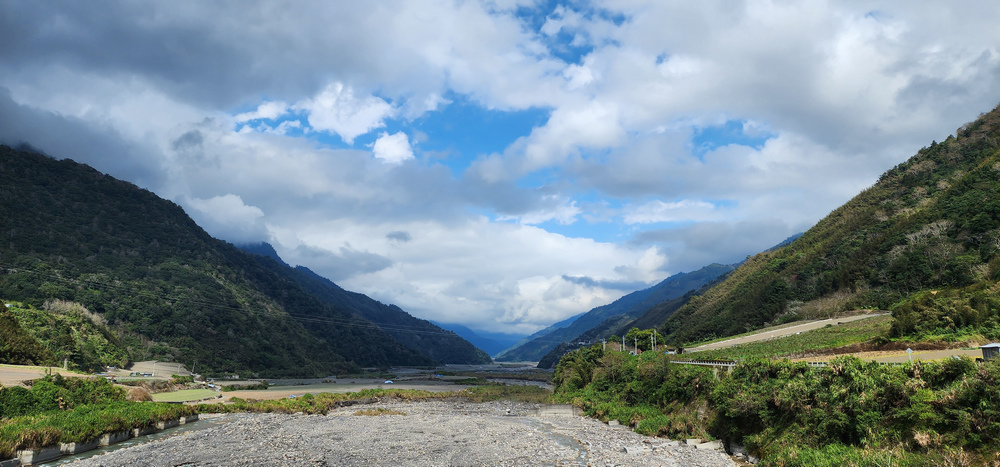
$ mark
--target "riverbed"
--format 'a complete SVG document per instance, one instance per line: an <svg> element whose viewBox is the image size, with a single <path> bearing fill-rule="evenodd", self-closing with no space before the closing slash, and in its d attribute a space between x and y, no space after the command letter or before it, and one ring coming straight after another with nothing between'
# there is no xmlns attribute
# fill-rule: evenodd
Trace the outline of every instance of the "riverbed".
<svg viewBox="0 0 1000 467"><path fill-rule="evenodd" d="M532 415L538 405L503 401L483 403L452 401L427 401L409 402L387 401L374 404L341 408L324 415L236 414L227 423L73 462L73 466L194 465L358 465L467 466L478 465L516 466L561 465L629 465L710 467L735 465L729 457L719 451L699 450L664 439L645 437L623 427L611 426L589 418L569 415L543 416ZM362 415L365 410L382 415Z"/></svg>

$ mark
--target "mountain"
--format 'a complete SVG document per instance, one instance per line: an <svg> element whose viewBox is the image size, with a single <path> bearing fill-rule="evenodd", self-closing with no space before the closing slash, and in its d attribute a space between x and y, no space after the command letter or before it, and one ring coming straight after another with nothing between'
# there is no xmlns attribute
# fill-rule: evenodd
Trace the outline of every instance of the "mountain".
<svg viewBox="0 0 1000 467"><path fill-rule="evenodd" d="M474 345L491 355L496 355L516 344L524 336L499 333L491 333L480 331L475 331L467 327L456 324L439 323L435 322L436 325L444 329L454 332Z"/></svg>
<svg viewBox="0 0 1000 467"><path fill-rule="evenodd" d="M488 354L453 332L445 330L428 321L416 318L394 305L383 304L363 294L347 291L331 281L302 266L292 268L282 261L270 244L264 243L257 245L239 246L245 251L254 253L263 267L296 284L334 309L348 315L353 315L373 323L379 328L409 348L438 362L449 364L488 364L492 362Z"/></svg>
<svg viewBox="0 0 1000 467"><path fill-rule="evenodd" d="M893 337L945 336L961 330L980 332L989 339L999 337L995 331L1000 323L1000 165L1000 107L964 126L940 143L935 141L904 162L883 174L876 183L831 213L786 247L753 256L721 283L687 303L669 317L661 329L676 344L736 334L771 324L828 315L861 308L891 310L894 318L891 333Z"/></svg>
<svg viewBox="0 0 1000 467"><path fill-rule="evenodd" d="M559 329L564 328L570 325L586 313L581 313L551 325L543 329L521 339L498 355L497 356L497 361L520 361L515 359L505 359L504 355L508 352L518 348L534 340L542 337Z"/></svg>
<svg viewBox="0 0 1000 467"><path fill-rule="evenodd" d="M308 375L321 376L358 370L361 366L430 365L435 361L405 346L371 322L334 308L291 280L262 265L258 258L212 237L191 220L179 206L152 193L67 159L58 160L33 152L0 146L0 297L36 308L53 299L76 302L104 322L125 344L130 359L174 360L196 365L206 373L235 373L274 376Z"/></svg>
<svg viewBox="0 0 1000 467"><path fill-rule="evenodd" d="M560 327L530 338L524 343L497 356L498 361L538 361L561 343L574 340L591 329L606 324L613 328L615 322L629 322L640 316L647 310L660 303L680 297L689 291L696 289L713 280L720 275L732 270L732 266L713 264L690 273L681 273L671 276L652 287L628 294L610 304L597 307L580 316L567 326Z"/></svg>

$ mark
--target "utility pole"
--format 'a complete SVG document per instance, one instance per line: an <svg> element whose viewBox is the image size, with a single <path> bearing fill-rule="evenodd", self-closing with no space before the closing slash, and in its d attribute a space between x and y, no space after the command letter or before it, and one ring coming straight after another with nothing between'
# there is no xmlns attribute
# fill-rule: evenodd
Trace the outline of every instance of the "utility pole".
<svg viewBox="0 0 1000 467"><path fill-rule="evenodd" d="M634 340L635 354L637 355L639 354L637 346L637 336L638 335L634 336Z"/></svg>
<svg viewBox="0 0 1000 467"><path fill-rule="evenodd" d="M654 327L653 332L653 347L655 350L656 342L656 331Z"/></svg>
<svg viewBox="0 0 1000 467"><path fill-rule="evenodd" d="M625 346L625 337L623 334L622 338L622 342L621 351L623 351L624 352L626 347Z"/></svg>

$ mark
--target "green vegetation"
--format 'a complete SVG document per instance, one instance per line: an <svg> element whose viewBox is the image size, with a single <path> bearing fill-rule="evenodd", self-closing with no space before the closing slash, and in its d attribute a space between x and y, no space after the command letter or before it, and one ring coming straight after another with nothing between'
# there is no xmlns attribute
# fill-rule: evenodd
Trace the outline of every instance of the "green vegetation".
<svg viewBox="0 0 1000 467"><path fill-rule="evenodd" d="M103 433L150 426L159 421L164 421L195 413L194 409L188 406L129 402L125 400L125 391L102 378L85 379L79 378L64 378L56 374L35 381L30 389L19 387L0 388L0 459L12 458L17 450L38 448L60 442L82 442L91 440Z"/></svg>
<svg viewBox="0 0 1000 467"><path fill-rule="evenodd" d="M209 389L187 389L178 391L157 393L152 395L152 400L156 402L182 402L197 401L216 397L217 393L213 390Z"/></svg>
<svg viewBox="0 0 1000 467"><path fill-rule="evenodd" d="M564 357L557 367L554 381L556 388L553 398L556 402L570 403L584 410L587 415L606 421L614 419L627 426L634 426L639 433L680 439L696 437L712 439L710 427L711 411L707 409L710 395L715 382L711 369L705 367L668 364L667 356L658 352L646 352L637 357L624 352L612 351L604 352L598 345L572 352Z"/></svg>
<svg viewBox="0 0 1000 467"><path fill-rule="evenodd" d="M855 344L875 343L883 341L888 334L892 321L892 316L880 316L836 325L832 325L795 335L791 335L779 338L744 344L726 348L684 354L680 357L685 357L710 360L715 359L744 360L751 358L797 357Z"/></svg>
<svg viewBox="0 0 1000 467"><path fill-rule="evenodd" d="M237 391L244 390L265 390L269 388L269 383L265 381L262 381L258 383L246 384L232 384L222 385L220 389L225 392Z"/></svg>
<svg viewBox="0 0 1000 467"><path fill-rule="evenodd" d="M86 369L105 364L154 359L195 364L205 374L232 373L267 376L325 376L359 371L364 366L431 365L434 360L409 348L349 310L328 304L296 283L289 267L265 267L254 257L208 235L189 218L180 207L149 192L69 160L58 161L39 154L0 146L0 212L4 241L0 243L0 297L22 303L17 309L0 311L0 336L25 336L0 342L0 362L47 363L67 357L77 368ZM73 303L64 311L59 304Z"/></svg>
<svg viewBox="0 0 1000 467"><path fill-rule="evenodd" d="M952 333L966 327L987 336L1000 337L1000 298L993 286L1000 277L1000 136L1000 107L959 130L957 135L923 149L910 159L885 173L876 184L833 212L789 246L751 257L722 283L691 300L672 315L661 328L671 343L679 344L737 334L764 326L862 308L892 310L897 320L892 329L893 338Z"/></svg>
<svg viewBox="0 0 1000 467"><path fill-rule="evenodd" d="M26 332L9 308L5 306L0 309L0 362L23 365L51 365L55 363L55 356L35 338Z"/></svg>
<svg viewBox="0 0 1000 467"><path fill-rule="evenodd" d="M916 363L904 365L883 365L847 357L836 359L828 367L812 368L803 363L757 359L740 362L730 373L721 372L717 380L708 368L671 363L663 354L650 352L637 357L621 352L602 352L599 345L569 353L557 366L555 400L573 403L595 418L619 420L643 433L676 437L714 437L741 444L762 458L762 465L795 466L830 465L884 465L891 456L893 465L976 465L994 461L1000 442L1000 360L978 365L967 359L952 359L937 363Z"/></svg>
<svg viewBox="0 0 1000 467"><path fill-rule="evenodd" d="M102 370L108 366L123 367L129 360L125 342L138 346L140 339L136 336L119 336L107 327L103 319L77 303L61 300L48 300L40 309L24 303L14 302L7 309L24 331L24 338L30 339L46 350L52 357L48 360L41 360L48 365L61 366L65 362L70 369L92 372Z"/></svg>

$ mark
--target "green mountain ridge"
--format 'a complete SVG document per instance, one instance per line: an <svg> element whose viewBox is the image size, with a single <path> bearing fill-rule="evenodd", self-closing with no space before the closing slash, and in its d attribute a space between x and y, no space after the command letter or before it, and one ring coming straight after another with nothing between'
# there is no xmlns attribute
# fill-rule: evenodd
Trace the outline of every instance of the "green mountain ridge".
<svg viewBox="0 0 1000 467"><path fill-rule="evenodd" d="M206 373L241 373L274 376L308 375L323 376L371 367L433 364L435 360L404 345L373 323L326 303L281 272L264 266L255 257L211 236L194 223L179 206L152 193L67 159L57 160L40 154L0 145L0 297L40 309L48 299L75 301L103 320L113 332L126 337L129 359L152 358L195 364Z"/></svg>
<svg viewBox="0 0 1000 467"><path fill-rule="evenodd" d="M937 335L945 336L967 331L997 339L1000 328L1000 200L1000 107L957 130L957 134L922 149L914 156L883 174L878 181L826 217L786 247L753 256L721 283L688 302L664 321L660 329L675 344L728 336L782 322L821 317L860 308L892 310L894 319L892 336L920 338Z"/></svg>

